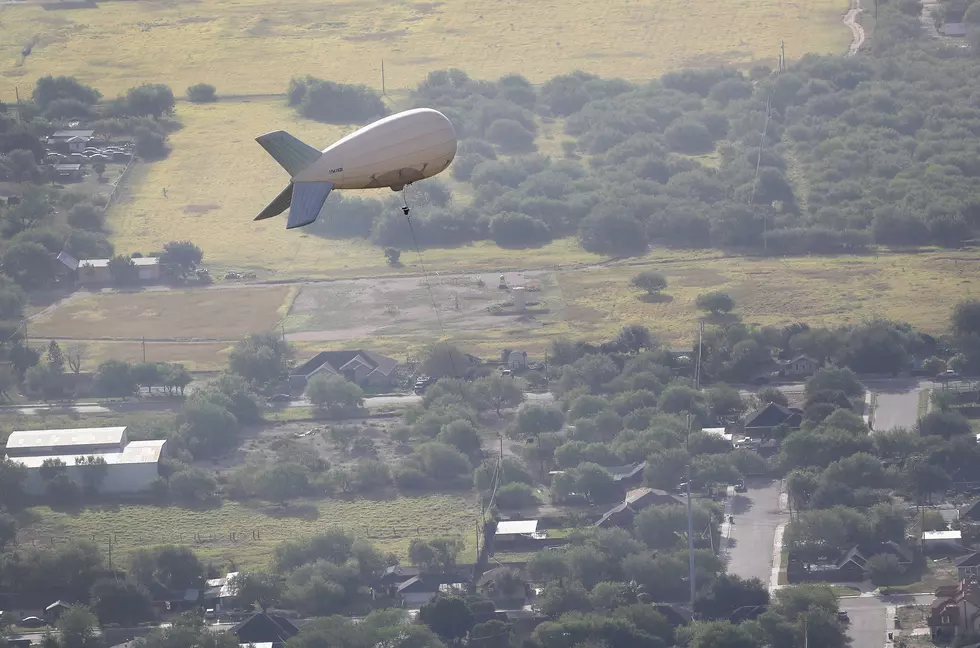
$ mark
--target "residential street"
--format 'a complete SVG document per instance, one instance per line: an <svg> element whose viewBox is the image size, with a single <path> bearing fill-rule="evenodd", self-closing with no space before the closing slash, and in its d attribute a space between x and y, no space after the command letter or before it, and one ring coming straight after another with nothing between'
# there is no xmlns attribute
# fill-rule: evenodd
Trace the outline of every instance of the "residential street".
<svg viewBox="0 0 980 648"><path fill-rule="evenodd" d="M729 542L727 548L729 562L728 571L744 578L758 578L769 587L774 569L774 553L778 558L779 552L773 549L778 526L788 521L788 514L780 512L780 482L771 480L757 480L747 479L748 493L736 494L731 500L731 509L735 522L731 525Z"/></svg>

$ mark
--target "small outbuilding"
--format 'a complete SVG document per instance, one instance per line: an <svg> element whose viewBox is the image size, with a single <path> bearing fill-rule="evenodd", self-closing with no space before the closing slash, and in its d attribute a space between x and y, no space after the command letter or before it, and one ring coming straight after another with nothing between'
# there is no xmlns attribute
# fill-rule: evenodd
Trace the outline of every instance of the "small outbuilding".
<svg viewBox="0 0 980 648"><path fill-rule="evenodd" d="M962 533L958 530L953 530L949 531L928 531L922 533L922 547L924 551L935 551L957 549L962 549Z"/></svg>

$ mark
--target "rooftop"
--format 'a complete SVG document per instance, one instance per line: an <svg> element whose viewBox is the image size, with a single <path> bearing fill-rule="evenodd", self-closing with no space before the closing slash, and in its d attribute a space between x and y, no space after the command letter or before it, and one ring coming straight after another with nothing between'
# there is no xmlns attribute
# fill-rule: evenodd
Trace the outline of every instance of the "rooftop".
<svg viewBox="0 0 980 648"><path fill-rule="evenodd" d="M495 535L516 535L533 534L537 531L538 520L520 520L516 521L502 521L498 522Z"/></svg>
<svg viewBox="0 0 980 648"><path fill-rule="evenodd" d="M107 464L133 464L158 463L167 440L154 440L152 441L137 441L131 442L121 451L99 451L59 455L16 456L9 458L29 468L40 468L46 460L53 459L62 461L68 466L74 466L76 457L81 455L98 457L104 459Z"/></svg>
<svg viewBox="0 0 980 648"><path fill-rule="evenodd" d="M52 138L67 139L75 137L92 137L94 134L94 130L88 129L83 130L63 130L54 132L51 136Z"/></svg>
<svg viewBox="0 0 980 648"><path fill-rule="evenodd" d="M961 540L962 536L961 531L955 530L957 531L935 531L923 532L922 537L922 541L931 540Z"/></svg>
<svg viewBox="0 0 980 648"><path fill-rule="evenodd" d="M141 257L137 258L132 258L134 265L138 267L145 267L159 265L160 261L159 257ZM88 266L99 268L100 267L107 267L111 259L87 259L78 261L79 267Z"/></svg>
<svg viewBox="0 0 980 648"><path fill-rule="evenodd" d="M112 427L64 429L21 431L15 431L10 434L6 445L7 449L53 448L75 446L96 446L121 445L125 436L126 426Z"/></svg>

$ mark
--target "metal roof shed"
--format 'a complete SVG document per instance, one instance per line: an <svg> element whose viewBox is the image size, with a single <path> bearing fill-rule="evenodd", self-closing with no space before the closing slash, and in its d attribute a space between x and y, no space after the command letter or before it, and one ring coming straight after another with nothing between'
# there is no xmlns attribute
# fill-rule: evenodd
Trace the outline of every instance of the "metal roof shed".
<svg viewBox="0 0 980 648"><path fill-rule="evenodd" d="M520 520L518 521L504 521L498 522L495 536L514 535L523 535L534 534L537 530L538 520Z"/></svg>

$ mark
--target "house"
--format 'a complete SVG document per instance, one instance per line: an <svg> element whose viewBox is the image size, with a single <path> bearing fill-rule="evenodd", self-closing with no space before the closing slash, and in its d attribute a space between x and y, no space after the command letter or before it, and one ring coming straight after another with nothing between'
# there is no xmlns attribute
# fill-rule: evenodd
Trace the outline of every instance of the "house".
<svg viewBox="0 0 980 648"><path fill-rule="evenodd" d="M961 632L977 633L980 629L980 584L974 577L960 581L957 585L944 586L937 589L932 603L927 621L933 640L947 640Z"/></svg>
<svg viewBox="0 0 980 648"><path fill-rule="evenodd" d="M923 552L938 551L962 550L962 536L961 531L956 530L954 531L931 531L923 532L921 537Z"/></svg>
<svg viewBox="0 0 980 648"><path fill-rule="evenodd" d="M819 363L815 360L805 355L800 355L789 360L780 362L780 371L784 377L806 377L812 375L819 367Z"/></svg>
<svg viewBox="0 0 980 648"><path fill-rule="evenodd" d="M868 560L877 555L894 555L902 565L911 564L914 558L910 550L892 541L863 545L856 545L836 559L825 559L811 562L800 559L791 552L789 558L787 572L790 582L812 581L827 582L860 582L865 580Z"/></svg>
<svg viewBox="0 0 980 648"><path fill-rule="evenodd" d="M216 611L233 608L238 594L235 578L240 572L232 572L221 578L212 579L206 580L206 588L203 597L206 606Z"/></svg>
<svg viewBox="0 0 980 648"><path fill-rule="evenodd" d="M541 538L537 530L538 520L516 520L514 521L498 521L494 535L494 545L495 550L499 548L517 545L531 540Z"/></svg>
<svg viewBox="0 0 980 648"><path fill-rule="evenodd" d="M681 505L685 504L684 500L663 490L648 488L638 488L628 492L623 502L607 511L594 525L600 528L624 528L632 526L635 517L642 510L651 506L672 504Z"/></svg>
<svg viewBox="0 0 980 648"><path fill-rule="evenodd" d="M960 557L955 558L954 563L957 568L958 576L960 580L980 577L980 552L972 552Z"/></svg>
<svg viewBox="0 0 980 648"><path fill-rule="evenodd" d="M509 352L507 359L507 365L510 370L515 371L526 369L528 364L527 359L528 355L526 351L515 351L517 350Z"/></svg>
<svg viewBox="0 0 980 648"><path fill-rule="evenodd" d="M959 513L959 518L971 522L980 522L980 499L969 504L962 506L958 509Z"/></svg>
<svg viewBox="0 0 980 648"><path fill-rule="evenodd" d="M693 620L693 613L688 607L680 604L656 603L651 606L666 618L671 627L675 628L687 625Z"/></svg>
<svg viewBox="0 0 980 648"><path fill-rule="evenodd" d="M732 434L728 433L727 428L723 427L712 427L708 428L702 428L700 431L706 434L712 435L724 440L734 447L734 438Z"/></svg>
<svg viewBox="0 0 980 648"><path fill-rule="evenodd" d="M299 629L288 619L280 615L261 613L257 613L230 628L229 633L237 637L240 644L252 644L271 643L273 648L282 648L285 642L299 633Z"/></svg>
<svg viewBox="0 0 980 648"><path fill-rule="evenodd" d="M643 472L647 463L643 461L632 464L621 466L608 467L607 471L611 474L614 481L625 489L643 482Z"/></svg>
<svg viewBox="0 0 980 648"><path fill-rule="evenodd" d="M759 605L757 606L743 606L736 609L729 618L729 622L733 624L738 624L744 621L754 620L756 619L767 611L767 605Z"/></svg>
<svg viewBox="0 0 980 648"><path fill-rule="evenodd" d="M292 370L289 376L290 389L298 392L304 390L310 378L321 373L340 376L363 387L375 387L390 388L397 384L397 361L377 353L365 350L351 350L349 351L325 351L319 353L306 362Z"/></svg>
<svg viewBox="0 0 980 648"><path fill-rule="evenodd" d="M768 403L766 406L749 414L742 423L746 435L754 437L768 437L776 427L784 426L792 430L799 429L803 418L803 411L797 408L790 408L774 403Z"/></svg>
<svg viewBox="0 0 980 648"><path fill-rule="evenodd" d="M94 130L88 129L79 129L77 130L63 130L55 132L47 138L46 144L48 148L64 153L79 152L83 152L86 147L94 135Z"/></svg>
<svg viewBox="0 0 980 648"><path fill-rule="evenodd" d="M477 580L476 587L479 592L494 602L498 607L519 609L523 607L525 602L531 595L530 588L515 569L507 567L497 567L486 572Z"/></svg>
<svg viewBox="0 0 980 648"><path fill-rule="evenodd" d="M400 584L396 589L396 595L399 600L401 606L410 609L417 609L428 602L438 594L439 590L439 584L429 580L423 580L423 576L415 576Z"/></svg>
<svg viewBox="0 0 980 648"><path fill-rule="evenodd" d="M944 36L951 37L963 37L966 35L967 31L965 23L959 22L961 23L945 23L939 30Z"/></svg>
<svg viewBox="0 0 980 648"><path fill-rule="evenodd" d="M421 571L419 567L411 566L394 565L386 568L375 585L379 588L387 588L398 585L412 578L420 575Z"/></svg>
<svg viewBox="0 0 980 648"><path fill-rule="evenodd" d="M106 473L99 487L101 493L129 494L147 491L159 475L159 462L166 454L167 440L129 441L126 427L114 427L40 430L12 432L8 438L6 452L9 459L22 465L28 470L23 490L30 495L40 495L45 492L47 483L41 474L41 468L46 460L59 460L64 463L63 472L77 484L82 485L87 467L75 461L82 457L97 457L106 463Z"/></svg>
<svg viewBox="0 0 980 648"><path fill-rule="evenodd" d="M64 601L59 599L45 608L44 613L45 619L50 623L56 623L63 613L69 609L70 605Z"/></svg>
<svg viewBox="0 0 980 648"><path fill-rule="evenodd" d="M183 612L197 607L201 597L201 591L197 589L170 590L155 580L147 586L153 606L160 612Z"/></svg>
<svg viewBox="0 0 980 648"><path fill-rule="evenodd" d="M52 166L55 173L61 181L71 181L73 182L81 180L81 164L56 164Z"/></svg>
<svg viewBox="0 0 980 648"><path fill-rule="evenodd" d="M109 268L110 259L97 259L75 260L69 255L63 253L58 255L57 259L63 263L69 270L76 273L77 281L83 285L104 285L113 283L113 278ZM161 276L161 267L159 257L140 257L131 259L138 270L138 278L140 282L149 282L159 280Z"/></svg>

